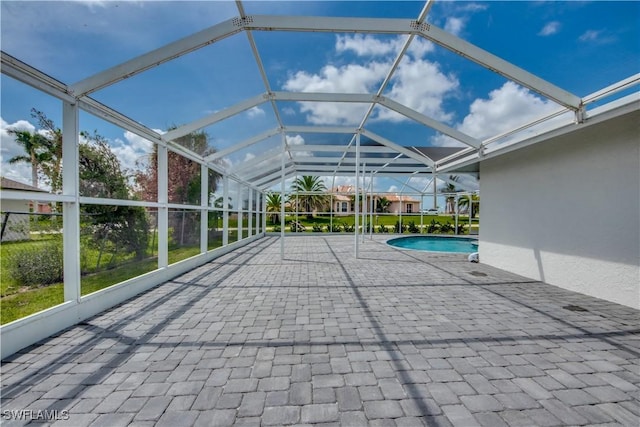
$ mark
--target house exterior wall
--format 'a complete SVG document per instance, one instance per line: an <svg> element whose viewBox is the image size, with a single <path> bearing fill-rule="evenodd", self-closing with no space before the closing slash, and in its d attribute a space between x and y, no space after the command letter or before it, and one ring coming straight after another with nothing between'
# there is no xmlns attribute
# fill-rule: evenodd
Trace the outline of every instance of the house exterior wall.
<svg viewBox="0 0 640 427"><path fill-rule="evenodd" d="M399 201L392 201L389 207L389 212L398 215L401 211L404 215L408 213L407 205L411 205L411 214L419 214L420 210L420 202L404 202L400 203Z"/></svg>
<svg viewBox="0 0 640 427"><path fill-rule="evenodd" d="M636 111L585 127L579 130L481 162L482 223L479 249L481 262L567 289L640 309L640 127L640 112Z"/></svg>

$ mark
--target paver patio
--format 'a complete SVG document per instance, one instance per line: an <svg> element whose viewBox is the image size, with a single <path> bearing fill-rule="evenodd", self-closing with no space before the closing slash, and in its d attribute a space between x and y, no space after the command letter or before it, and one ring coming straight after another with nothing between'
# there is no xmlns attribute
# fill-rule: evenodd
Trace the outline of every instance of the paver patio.
<svg viewBox="0 0 640 427"><path fill-rule="evenodd" d="M286 261L281 261L278 237L264 238L222 257L8 358L2 365L2 425L24 425L26 421L10 420L9 410L67 410L68 418L52 425L95 426L191 426L322 424L351 426L548 425L638 425L640 418L639 311L513 275L485 265L468 263L465 255L425 253L392 249L384 245L384 235L362 243L360 259L353 258L353 236L312 235L286 238Z"/></svg>

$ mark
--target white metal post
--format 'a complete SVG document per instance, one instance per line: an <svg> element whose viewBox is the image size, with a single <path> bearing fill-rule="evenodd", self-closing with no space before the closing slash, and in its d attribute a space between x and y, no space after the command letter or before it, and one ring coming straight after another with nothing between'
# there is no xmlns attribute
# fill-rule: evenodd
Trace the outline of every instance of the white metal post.
<svg viewBox="0 0 640 427"><path fill-rule="evenodd" d="M280 221L281 230L280 237L280 244L281 260L284 260L285 246L285 181L286 139L286 135L282 132L282 143L281 166L281 192L280 190L281 198Z"/></svg>
<svg viewBox="0 0 640 427"><path fill-rule="evenodd" d="M437 206L437 174L433 173L433 208L435 209L439 208Z"/></svg>
<svg viewBox="0 0 640 427"><path fill-rule="evenodd" d="M356 141L355 180L355 209L354 224L355 258L358 258L359 254L358 229L359 229L359 205L358 201L359 197L359 177L360 147L360 133L356 133Z"/></svg>
<svg viewBox="0 0 640 427"><path fill-rule="evenodd" d="M424 233L423 232L424 222L423 214L424 208L424 194L421 194L420 211L420 234Z"/></svg>
<svg viewBox="0 0 640 427"><path fill-rule="evenodd" d="M267 213L267 206L266 193L262 192L261 191L262 199L262 228L261 232L266 234L267 218L268 214Z"/></svg>
<svg viewBox="0 0 640 427"><path fill-rule="evenodd" d="M62 190L64 195L73 196L74 202L63 202L63 261L64 283L64 301L74 301L79 302L81 297L80 245L80 220L79 189L79 164L78 159L79 111L77 105L63 102L63 145L62 150L63 164L68 166L63 168L63 175Z"/></svg>
<svg viewBox="0 0 640 427"><path fill-rule="evenodd" d="M158 205L158 267L163 268L168 267L168 243L169 239L168 200L168 150L166 146L158 145L158 163L157 167L158 171Z"/></svg>
<svg viewBox="0 0 640 427"><path fill-rule="evenodd" d="M242 240L243 226L242 221L243 223L243 198L242 200L243 193L243 189L242 184L238 182L237 185L237 204L238 202L237 209L237 241Z"/></svg>
<svg viewBox="0 0 640 427"><path fill-rule="evenodd" d="M227 175L223 175L223 202L222 200L223 205L223 246L229 245L229 213L228 209L229 203L229 180Z"/></svg>
<svg viewBox="0 0 640 427"><path fill-rule="evenodd" d="M455 226L454 234L458 235L458 226L459 216L459 212L458 195L456 194L454 195L455 211L455 222L454 226Z"/></svg>
<svg viewBox="0 0 640 427"><path fill-rule="evenodd" d="M252 188L248 188L248 213L247 211L248 219L248 237L251 237L253 234L253 216L254 210L252 204L253 206L253 195L254 191Z"/></svg>
<svg viewBox="0 0 640 427"><path fill-rule="evenodd" d="M201 253L206 253L208 249L208 219L209 215L208 208L209 200L208 178L209 170L206 165L202 164L201 167L201 216L200 239L200 249Z"/></svg>
<svg viewBox="0 0 640 427"><path fill-rule="evenodd" d="M362 230L361 234L362 242L364 243L366 232L366 210L367 212L366 205L366 201L367 193L365 185L366 171L366 163L363 163L362 172L362 196L363 200L362 203Z"/></svg>
<svg viewBox="0 0 640 427"><path fill-rule="evenodd" d="M372 239L373 229L374 226L373 221L374 199L373 201L373 187L374 189L373 182L374 176L373 171L370 174L370 196L369 217L369 221L370 227L369 229L370 239Z"/></svg>

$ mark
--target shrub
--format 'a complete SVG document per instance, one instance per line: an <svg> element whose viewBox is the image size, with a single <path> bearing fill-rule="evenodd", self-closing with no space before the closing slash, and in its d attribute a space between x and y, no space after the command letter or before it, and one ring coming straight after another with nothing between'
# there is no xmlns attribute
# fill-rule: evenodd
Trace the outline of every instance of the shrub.
<svg viewBox="0 0 640 427"><path fill-rule="evenodd" d="M340 232L341 230L341 225L337 223L333 223L332 225L330 224L326 226L327 233L328 232Z"/></svg>
<svg viewBox="0 0 640 427"><path fill-rule="evenodd" d="M465 229L467 226L467 224L461 223L459 223L457 227L457 234L465 234Z"/></svg>
<svg viewBox="0 0 640 427"><path fill-rule="evenodd" d="M436 221L433 218L429 224L428 223L427 229L427 233L434 233L440 230L441 225Z"/></svg>
<svg viewBox="0 0 640 427"><path fill-rule="evenodd" d="M396 221L395 225L394 226L394 232L397 233L404 233L405 230L406 232L407 226L403 222L402 226L399 221Z"/></svg>
<svg viewBox="0 0 640 427"><path fill-rule="evenodd" d="M323 232L323 228L322 225L314 223L312 226L312 231L315 232Z"/></svg>
<svg viewBox="0 0 640 427"><path fill-rule="evenodd" d="M420 232L420 228L413 222L415 221L411 221L408 225L408 231L411 233L418 233Z"/></svg>
<svg viewBox="0 0 640 427"><path fill-rule="evenodd" d="M276 232L281 232L281 227L280 225L276 225L273 227L273 231Z"/></svg>
<svg viewBox="0 0 640 427"><path fill-rule="evenodd" d="M380 233L388 233L389 231L389 230L385 225L381 224L380 226L379 224L378 231Z"/></svg>
<svg viewBox="0 0 640 427"><path fill-rule="evenodd" d="M346 232L354 232L355 230L355 225L342 224L343 231Z"/></svg>
<svg viewBox="0 0 640 427"><path fill-rule="evenodd" d="M444 234L454 231L455 227L452 225L448 223L445 223L440 226L440 232Z"/></svg>
<svg viewBox="0 0 640 427"><path fill-rule="evenodd" d="M9 256L8 271L9 276L14 278L19 285L24 286L39 286L62 282L63 278L63 251L61 238L41 244L34 245L28 249L17 251Z"/></svg>

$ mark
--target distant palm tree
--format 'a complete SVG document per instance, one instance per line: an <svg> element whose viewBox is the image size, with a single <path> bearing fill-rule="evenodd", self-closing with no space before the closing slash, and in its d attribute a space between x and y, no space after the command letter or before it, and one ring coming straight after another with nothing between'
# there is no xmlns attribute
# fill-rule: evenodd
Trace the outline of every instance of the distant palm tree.
<svg viewBox="0 0 640 427"><path fill-rule="evenodd" d="M266 210L270 213L271 221L274 225L280 222L281 203L282 199L280 193L267 193L266 198Z"/></svg>
<svg viewBox="0 0 640 427"><path fill-rule="evenodd" d="M470 214L473 219L479 212L479 201L480 199L478 195L473 194L472 196L464 195L458 201L458 205L460 209L465 208ZM470 202L471 197L471 206L469 208Z"/></svg>
<svg viewBox="0 0 640 427"><path fill-rule="evenodd" d="M306 213L307 219L313 219L313 209L321 209L327 204L327 195L323 193L326 191L326 187L323 181L318 176L302 176L295 179L291 188L296 195L298 205L295 209L299 209L300 205Z"/></svg>
<svg viewBox="0 0 640 427"><path fill-rule="evenodd" d="M455 196L447 196L446 201L445 213L453 213L455 210ZM440 193L454 193L460 191L456 187L452 182L447 182L445 186L440 189ZM459 177L454 175L449 175L449 181L458 182Z"/></svg>
<svg viewBox="0 0 640 427"><path fill-rule="evenodd" d="M388 213L391 202L390 200L383 196L377 200L377 212L384 213Z"/></svg>
<svg viewBox="0 0 640 427"><path fill-rule="evenodd" d="M12 164L23 162L31 164L32 180L32 186L38 188L38 173L41 168L43 163L49 160L49 154L46 148L47 146L45 139L42 135L35 133L31 133L27 131L9 130L8 132L15 137L15 142L22 146L26 154L12 157L7 163Z"/></svg>

